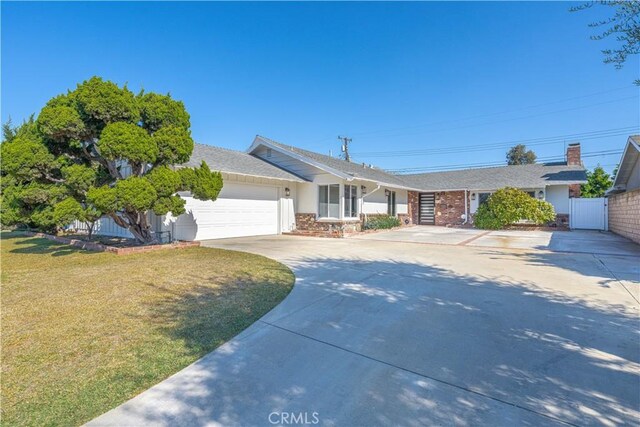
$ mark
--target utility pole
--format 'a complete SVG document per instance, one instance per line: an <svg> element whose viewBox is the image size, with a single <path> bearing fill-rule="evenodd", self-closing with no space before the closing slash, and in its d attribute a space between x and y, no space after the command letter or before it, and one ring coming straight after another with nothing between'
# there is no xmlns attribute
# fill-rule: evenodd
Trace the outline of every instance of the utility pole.
<svg viewBox="0 0 640 427"><path fill-rule="evenodd" d="M349 153L348 148L349 143L352 141L352 138L338 136L339 141L340 140L344 142L343 143L341 147L341 150L344 154L344 159L348 162L350 162L350 157Z"/></svg>

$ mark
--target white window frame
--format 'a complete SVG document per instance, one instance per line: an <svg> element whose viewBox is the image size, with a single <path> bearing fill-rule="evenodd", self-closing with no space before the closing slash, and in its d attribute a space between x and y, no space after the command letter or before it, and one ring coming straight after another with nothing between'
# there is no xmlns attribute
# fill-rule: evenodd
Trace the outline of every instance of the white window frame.
<svg viewBox="0 0 640 427"><path fill-rule="evenodd" d="M341 185L338 183L333 183L329 184L319 184L318 187L317 212L317 216L318 220L336 220L341 219L342 211L342 206L340 194L341 194ZM338 210L338 216L330 216L331 209L330 207L334 203L330 203L331 187L336 185L338 188L338 196L337 200ZM321 197L323 191L323 187L326 187L327 207L327 216L322 216L321 213L320 203Z"/></svg>
<svg viewBox="0 0 640 427"><path fill-rule="evenodd" d="M397 195L396 191L390 190L389 191L387 198L387 214L391 216L397 216Z"/></svg>
<svg viewBox="0 0 640 427"><path fill-rule="evenodd" d="M358 186L350 184L343 184L343 206L342 213L344 218L348 219L359 218L359 214L360 206L359 208L358 190ZM351 197L354 197L355 194L355 206L352 206L351 202ZM347 188L350 192L350 198L347 200ZM347 215L346 210L347 212L348 207L351 215ZM355 207L355 212L350 208Z"/></svg>

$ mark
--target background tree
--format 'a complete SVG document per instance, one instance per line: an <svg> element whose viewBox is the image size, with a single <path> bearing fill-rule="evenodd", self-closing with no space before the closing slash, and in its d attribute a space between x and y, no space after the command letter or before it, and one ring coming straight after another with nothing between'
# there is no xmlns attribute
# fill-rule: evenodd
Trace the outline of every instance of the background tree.
<svg viewBox="0 0 640 427"><path fill-rule="evenodd" d="M527 150L525 145L519 144L510 149L506 154L507 165L515 165L532 164L536 162L537 155L531 150Z"/></svg>
<svg viewBox="0 0 640 427"><path fill-rule="evenodd" d="M587 171L587 183L581 185L581 197L586 198L592 198L603 197L605 193L613 184L611 177L599 164L593 171Z"/></svg>
<svg viewBox="0 0 640 427"><path fill-rule="evenodd" d="M613 9L613 16L606 19L593 22L589 24L589 27L598 29L599 33L591 36L591 40L603 40L613 36L618 43L617 47L602 50L604 57L604 63L609 64L613 64L617 69L621 69L629 56L640 53L640 1L634 0L630 1L619 0L617 1L605 1L589 2L569 9L573 12L589 9L595 5L606 6ZM640 79L636 79L635 84L640 86Z"/></svg>
<svg viewBox="0 0 640 427"><path fill-rule="evenodd" d="M93 223L100 214L109 216L118 225L129 230L141 243L155 242L148 218L150 212L160 215L171 213L176 216L184 213L184 200L176 195L177 191L190 190L195 198L215 201L222 187L221 173L211 171L204 161L198 168L172 168L188 161L193 149L193 141L190 134L190 119L182 102L174 100L168 95L142 92L136 96L125 87L94 77L76 86L75 90L52 98L43 108L37 118L20 127L2 143L2 198L10 201L6 221L3 210L3 223L22 223L48 231L66 222L77 220Z"/></svg>

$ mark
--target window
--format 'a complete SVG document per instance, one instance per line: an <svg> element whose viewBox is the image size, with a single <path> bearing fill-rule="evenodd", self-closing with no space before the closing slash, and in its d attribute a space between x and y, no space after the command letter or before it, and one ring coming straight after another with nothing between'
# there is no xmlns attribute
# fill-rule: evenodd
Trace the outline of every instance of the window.
<svg viewBox="0 0 640 427"><path fill-rule="evenodd" d="M535 191L527 191L527 194L531 196L532 198L536 198L536 196Z"/></svg>
<svg viewBox="0 0 640 427"><path fill-rule="evenodd" d="M488 199L491 194L492 193L479 193L479 205L481 205L487 202Z"/></svg>
<svg viewBox="0 0 640 427"><path fill-rule="evenodd" d="M319 218L339 218L339 184L332 184L330 185L319 185L319 206L318 210Z"/></svg>
<svg viewBox="0 0 640 427"><path fill-rule="evenodd" d="M357 186L353 185L345 185L344 190L344 217L358 217L357 200Z"/></svg>
<svg viewBox="0 0 640 427"><path fill-rule="evenodd" d="M395 216L396 214L396 192L394 191L389 191L387 199L387 211L388 215Z"/></svg>

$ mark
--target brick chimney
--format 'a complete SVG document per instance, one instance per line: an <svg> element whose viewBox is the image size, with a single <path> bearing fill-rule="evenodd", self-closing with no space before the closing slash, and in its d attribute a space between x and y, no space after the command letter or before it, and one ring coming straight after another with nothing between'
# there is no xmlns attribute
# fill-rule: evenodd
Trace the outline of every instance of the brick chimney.
<svg viewBox="0 0 640 427"><path fill-rule="evenodd" d="M567 165L575 165L582 166L581 155L581 151L580 142L575 142L577 143L572 143L567 146L566 157Z"/></svg>
<svg viewBox="0 0 640 427"><path fill-rule="evenodd" d="M577 143L572 143L567 146L566 157L567 165L582 166L581 153L581 147L579 142L575 142ZM579 198L581 194L580 184L570 184L569 187L569 198Z"/></svg>

